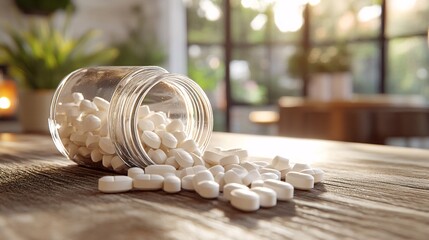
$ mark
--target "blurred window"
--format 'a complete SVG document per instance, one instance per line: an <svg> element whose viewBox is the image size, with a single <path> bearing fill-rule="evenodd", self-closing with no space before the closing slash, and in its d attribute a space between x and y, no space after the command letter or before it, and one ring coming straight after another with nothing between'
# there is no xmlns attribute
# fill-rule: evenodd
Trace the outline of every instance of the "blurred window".
<svg viewBox="0 0 429 240"><path fill-rule="evenodd" d="M420 94L429 99L429 53L428 48L429 0L312 0L288 1L278 0L187 0L189 75L203 86L211 99L218 117L214 120L218 130L231 130L227 122L239 123L249 121L241 118L247 114L237 114L238 109L247 109L244 112L265 106L275 106L278 98L285 95L298 96L305 93L306 81L315 69L329 68L329 71L349 70L353 77L353 92L361 94L390 93L405 94ZM310 62L316 52L322 60L325 53L332 52L333 48L337 54L335 61L326 66L319 62ZM229 66L229 75L226 76L225 66ZM237 127L233 129L245 129L245 127Z"/></svg>

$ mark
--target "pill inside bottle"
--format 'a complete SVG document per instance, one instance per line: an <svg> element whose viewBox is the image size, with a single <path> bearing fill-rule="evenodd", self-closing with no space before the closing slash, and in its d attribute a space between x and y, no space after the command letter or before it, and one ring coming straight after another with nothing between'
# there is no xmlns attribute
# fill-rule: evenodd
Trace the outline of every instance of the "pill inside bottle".
<svg viewBox="0 0 429 240"><path fill-rule="evenodd" d="M155 164L163 164L168 161L188 166L195 165L193 159L205 150L211 137L213 126L213 120L212 109L209 101L203 90L192 80L185 76L171 73L160 67L151 66L131 67L109 66L105 67L91 67L79 69L66 76L59 85L51 102L49 126L52 137L57 148L64 156L81 165L119 172L123 172L132 167L144 167ZM180 148L187 143L195 143L195 147Z"/></svg>

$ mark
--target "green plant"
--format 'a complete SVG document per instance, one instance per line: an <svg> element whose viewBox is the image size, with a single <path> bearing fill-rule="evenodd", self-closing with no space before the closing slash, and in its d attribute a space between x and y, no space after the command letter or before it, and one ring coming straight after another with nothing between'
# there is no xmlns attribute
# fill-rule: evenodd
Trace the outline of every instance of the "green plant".
<svg viewBox="0 0 429 240"><path fill-rule="evenodd" d="M132 14L136 20L136 26L130 30L127 40L114 45L119 51L118 57L114 60L113 65L126 66L134 66L161 65L166 60L166 55L157 38L155 29L151 28L152 26L149 22L145 22L146 18L143 10L139 4L131 7Z"/></svg>
<svg viewBox="0 0 429 240"><path fill-rule="evenodd" d="M340 44L326 48L314 48L306 54L302 49L298 49L288 60L288 71L291 76L296 77L300 77L304 74L304 70L303 65L306 64L308 69L308 73L312 74L315 73L324 73L345 72L350 71L351 67L351 58L350 54L347 49L343 44Z"/></svg>
<svg viewBox="0 0 429 240"><path fill-rule="evenodd" d="M67 20L61 29L55 29L51 21L44 19L42 21L32 22L28 29L24 31L15 28L7 27L6 31L9 37L8 41L0 42L0 61L7 64L11 67L11 73L24 87L32 89L55 89L64 76L79 68L92 65L108 63L116 57L118 53L116 49L107 47L93 41L98 32L92 30L88 31L76 38L67 37Z"/></svg>

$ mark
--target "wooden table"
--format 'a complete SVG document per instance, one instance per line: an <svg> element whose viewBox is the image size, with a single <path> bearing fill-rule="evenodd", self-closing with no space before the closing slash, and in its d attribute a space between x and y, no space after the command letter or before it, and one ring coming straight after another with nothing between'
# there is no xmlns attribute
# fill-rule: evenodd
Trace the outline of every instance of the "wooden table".
<svg viewBox="0 0 429 240"><path fill-rule="evenodd" d="M345 100L325 101L316 101L298 97L283 97L278 100L279 113L278 130L280 135L292 137L298 137L315 138L331 140L372 143L379 143L384 144L389 137L429 137L429 106L425 99L421 96L379 95L355 95L353 98Z"/></svg>
<svg viewBox="0 0 429 240"><path fill-rule="evenodd" d="M178 194L168 194L161 191L153 192L136 191L120 194L104 194L97 191L97 179L110 173L78 166L60 155L56 150L49 136L0 134L0 239L149 239L429 239L429 151L423 150L351 143L220 133L214 133L211 146L247 148L254 159L272 158L276 154L290 157L292 161L308 162L326 171L326 179L310 191L296 191L292 202L280 202L273 208L260 210L254 213L245 213L234 209L221 197L217 200L205 200L193 192L182 191Z"/></svg>

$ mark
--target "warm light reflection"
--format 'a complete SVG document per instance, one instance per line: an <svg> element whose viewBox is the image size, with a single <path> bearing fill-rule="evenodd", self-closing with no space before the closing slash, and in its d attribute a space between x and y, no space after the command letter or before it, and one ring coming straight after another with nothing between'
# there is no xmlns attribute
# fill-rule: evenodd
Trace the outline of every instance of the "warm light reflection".
<svg viewBox="0 0 429 240"><path fill-rule="evenodd" d="M248 62L244 60L232 60L230 64L230 71L231 71L230 75L233 80L244 81L245 81L249 80L250 76L250 70Z"/></svg>
<svg viewBox="0 0 429 240"><path fill-rule="evenodd" d="M221 12L220 8L211 1L209 0L201 0L199 4L200 9L202 10L202 14L200 15L204 15L205 18L210 21L216 21L220 18L221 14Z"/></svg>
<svg viewBox="0 0 429 240"><path fill-rule="evenodd" d="M407 11L411 10L415 6L416 0L391 0L389 3L395 11Z"/></svg>
<svg viewBox="0 0 429 240"><path fill-rule="evenodd" d="M201 47L197 45L191 45L188 49L188 53L190 57L196 58L200 56L201 54Z"/></svg>
<svg viewBox="0 0 429 240"><path fill-rule="evenodd" d="M360 10L358 13L358 18L360 22L367 22L380 17L382 12L381 7L380 5L374 5L370 6L366 6L360 9Z"/></svg>
<svg viewBox="0 0 429 240"><path fill-rule="evenodd" d="M267 8L275 2L275 0L241 0L241 5L245 8L251 9L257 11L262 12L266 11Z"/></svg>
<svg viewBox="0 0 429 240"><path fill-rule="evenodd" d="M11 102L9 98L5 97L0 97L0 109L9 109L11 106Z"/></svg>
<svg viewBox="0 0 429 240"><path fill-rule="evenodd" d="M303 5L298 1L277 1L273 7L274 13L274 20L276 25L281 32L295 32L299 30L303 25L304 21L302 14L304 5Z"/></svg>
<svg viewBox="0 0 429 240"><path fill-rule="evenodd" d="M253 30L258 31L262 29L266 23L267 21L267 16L264 14L259 14L251 21L250 25Z"/></svg>
<svg viewBox="0 0 429 240"><path fill-rule="evenodd" d="M220 64L220 61L218 57L216 56L209 56L207 59L208 63L210 67L210 68L215 69L219 68Z"/></svg>

